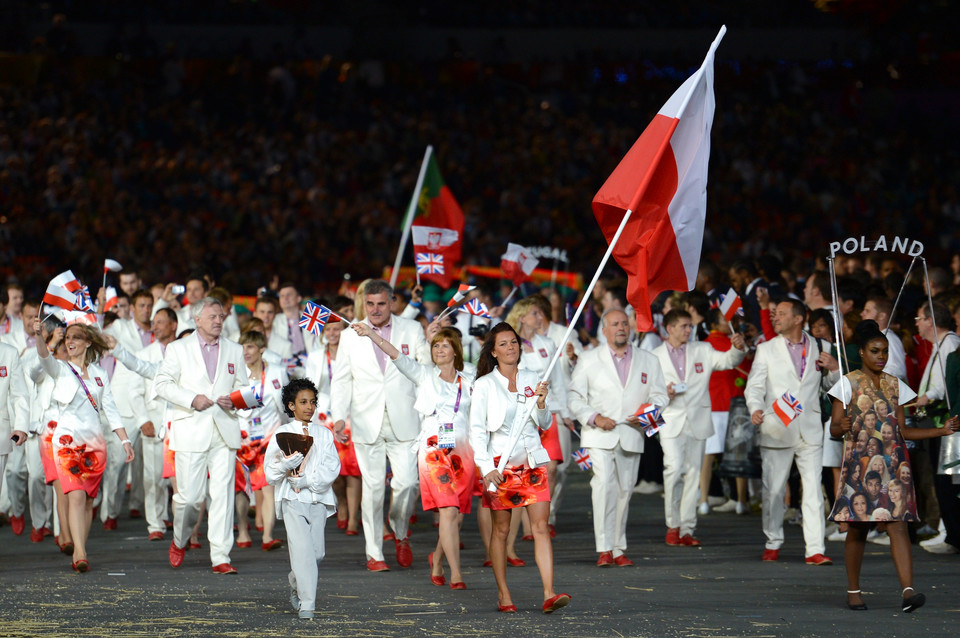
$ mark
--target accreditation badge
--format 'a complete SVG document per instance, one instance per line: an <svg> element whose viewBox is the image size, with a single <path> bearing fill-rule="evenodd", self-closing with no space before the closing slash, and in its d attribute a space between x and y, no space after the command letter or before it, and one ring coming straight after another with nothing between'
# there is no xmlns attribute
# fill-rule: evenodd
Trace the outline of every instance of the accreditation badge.
<svg viewBox="0 0 960 638"><path fill-rule="evenodd" d="M453 423L441 423L439 426L437 447L444 449L452 449L455 444L455 436Z"/></svg>

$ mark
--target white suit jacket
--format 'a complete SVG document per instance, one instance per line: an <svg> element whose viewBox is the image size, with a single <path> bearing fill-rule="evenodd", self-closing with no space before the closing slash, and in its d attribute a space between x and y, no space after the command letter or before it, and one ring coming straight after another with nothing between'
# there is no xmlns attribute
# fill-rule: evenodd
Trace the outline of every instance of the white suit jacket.
<svg viewBox="0 0 960 638"><path fill-rule="evenodd" d="M147 419L153 423L156 430L158 438L165 438L168 422L168 402L158 397L153 381L159 369L164 357L161 343L156 341L134 355L130 354L122 345L118 345L112 352L116 360L141 377L139 385L133 390L145 403L147 415Z"/></svg>
<svg viewBox="0 0 960 638"><path fill-rule="evenodd" d="M26 432L30 430L30 415L28 394L20 359L20 354L15 347L0 342L0 455L9 454L14 447L10 437L14 428Z"/></svg>
<svg viewBox="0 0 960 638"><path fill-rule="evenodd" d="M637 453L643 452L645 435L642 430L626 424L626 418L634 414L641 405L647 403L663 406L669 401L659 360L653 355L629 344L632 354L626 386L621 385L609 346L604 345L585 351L581 354L573 371L569 393L569 407L575 418L582 424L581 443L587 448L613 449L619 444L625 451ZM619 424L612 430L607 431L588 424L589 419L596 413L615 420Z"/></svg>
<svg viewBox="0 0 960 638"><path fill-rule="evenodd" d="M275 316L271 333L271 336L275 335L287 342L290 346L292 355L292 343L290 340L290 328L285 314L281 312ZM310 332L300 328L297 324L295 328L300 330L303 338L305 349L308 354L320 349L323 345L320 337Z"/></svg>
<svg viewBox="0 0 960 638"><path fill-rule="evenodd" d="M760 428L760 446L776 448L796 447L802 441L809 445L822 445L823 437L819 393L821 388L828 390L840 377L839 372L822 375L815 365L820 353L817 341L805 333L809 344L803 378L798 377L787 348L785 338L780 336L759 345L746 385L745 398L750 413L760 410L765 411L763 422ZM773 403L787 391L800 401L803 412L786 428L772 409Z"/></svg>
<svg viewBox="0 0 960 638"><path fill-rule="evenodd" d="M13 317L9 317L10 322L9 331L0 335L0 343L5 343L12 346L22 355L25 351L27 346L23 320ZM3 317L0 317L0 321L3 321Z"/></svg>
<svg viewBox="0 0 960 638"><path fill-rule="evenodd" d="M111 380L111 384L115 402L120 415L127 419L131 419L138 428L149 420L142 390L142 378L118 360ZM118 319L103 331L115 337L119 343L130 353L136 355L144 348L134 319Z"/></svg>
<svg viewBox="0 0 960 638"><path fill-rule="evenodd" d="M420 419L414 407L416 388L388 359L385 371L381 371L374 352L375 346L369 338L359 336L352 330L343 330L334 367L334 373L330 391L331 405L331 416L334 421L351 419L352 437L361 444L373 444L377 439L381 429L385 408L395 434L401 440L414 440L420 432ZM423 330L420 323L393 315L391 319L392 323L390 343L403 353L414 357L423 364L431 361Z"/></svg>
<svg viewBox="0 0 960 638"><path fill-rule="evenodd" d="M724 352L718 352L707 342L687 342L686 347L686 380L680 379L667 349L668 345L665 341L652 352L660 361L666 385L686 382L687 390L683 393L677 394L661 413L666 425L659 431L662 438L677 438L683 431L699 440L705 440L714 434L711 403L709 391L709 381L713 371L731 369L740 363L747 353L734 348Z"/></svg>
<svg viewBox="0 0 960 638"><path fill-rule="evenodd" d="M197 394L205 395L213 401L249 384L241 345L221 337L219 341L220 346L214 381L209 380L202 356L198 333L194 332L185 338L172 342L167 346L166 355L155 377L154 384L157 395L171 404L170 411L171 430L169 434L170 449L174 451L203 452L209 450L215 426L230 449L239 449L241 445L240 427L235 410L225 411L217 405L199 412L190 407Z"/></svg>

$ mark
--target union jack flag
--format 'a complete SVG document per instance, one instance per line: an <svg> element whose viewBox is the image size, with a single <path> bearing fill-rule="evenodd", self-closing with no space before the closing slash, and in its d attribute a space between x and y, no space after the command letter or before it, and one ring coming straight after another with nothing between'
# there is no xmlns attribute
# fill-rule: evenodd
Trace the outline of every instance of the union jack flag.
<svg viewBox="0 0 960 638"><path fill-rule="evenodd" d="M582 447L572 452L572 458L576 463L580 469L585 471L592 468L592 462L590 458L589 453L586 449Z"/></svg>
<svg viewBox="0 0 960 638"><path fill-rule="evenodd" d="M639 419L640 424L643 429L646 436L651 437L658 432L665 423L663 419L659 408L653 404L642 404L634 415Z"/></svg>
<svg viewBox="0 0 960 638"><path fill-rule="evenodd" d="M80 289L76 291L75 310L94 312L94 308L91 301L88 287L85 285L81 285Z"/></svg>
<svg viewBox="0 0 960 638"><path fill-rule="evenodd" d="M487 319L491 318L488 308L478 298L474 298L461 307L460 311L468 313L472 315Z"/></svg>
<svg viewBox="0 0 960 638"><path fill-rule="evenodd" d="M445 274L443 254L435 253L416 253L416 268L418 274Z"/></svg>
<svg viewBox="0 0 960 638"><path fill-rule="evenodd" d="M799 400L787 391L773 403L773 412L778 416L785 426L789 426L790 423L803 412L803 408Z"/></svg>
<svg viewBox="0 0 960 638"><path fill-rule="evenodd" d="M336 321L342 321L342 318L324 306L316 304L313 302L307 302L298 324L301 329L304 329L317 336L320 335L325 324L332 318Z"/></svg>

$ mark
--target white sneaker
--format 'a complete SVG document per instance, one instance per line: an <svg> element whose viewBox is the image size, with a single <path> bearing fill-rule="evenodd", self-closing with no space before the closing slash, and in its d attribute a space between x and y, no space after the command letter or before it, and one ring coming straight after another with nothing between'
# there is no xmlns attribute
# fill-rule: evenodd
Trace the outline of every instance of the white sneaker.
<svg viewBox="0 0 960 638"><path fill-rule="evenodd" d="M747 504L742 503L738 501L736 504L736 515L745 515L750 513L751 509Z"/></svg>
<svg viewBox="0 0 960 638"><path fill-rule="evenodd" d="M922 548L931 553L938 554L955 554L960 553L960 549L945 542L940 542L942 543L924 546Z"/></svg>
<svg viewBox="0 0 960 638"><path fill-rule="evenodd" d="M738 504L739 503L731 498L721 505L712 508L712 511L722 513L732 513L736 511Z"/></svg>
<svg viewBox="0 0 960 638"><path fill-rule="evenodd" d="M698 513L700 516L704 516L709 515L711 507L705 502L700 504L698 507Z"/></svg>
<svg viewBox="0 0 960 638"><path fill-rule="evenodd" d="M633 490L634 493L643 494L654 494L662 492L663 488L662 484L641 480L639 484L637 484Z"/></svg>
<svg viewBox="0 0 960 638"><path fill-rule="evenodd" d="M839 527L836 523L828 522L825 527L825 536L829 536L839 531Z"/></svg>
<svg viewBox="0 0 960 638"><path fill-rule="evenodd" d="M919 543L921 547L926 548L942 544L945 542L946 535L946 531L942 531L934 537Z"/></svg>
<svg viewBox="0 0 960 638"><path fill-rule="evenodd" d="M708 496L707 502L711 507L719 505L725 503L728 499L722 496Z"/></svg>
<svg viewBox="0 0 960 638"><path fill-rule="evenodd" d="M834 542L841 541L841 542L846 540L847 532L841 532L838 530L832 533L826 537L826 540Z"/></svg>
<svg viewBox="0 0 960 638"><path fill-rule="evenodd" d="M927 524L925 524L917 530L917 535L922 537L925 536L935 536L939 532Z"/></svg>
<svg viewBox="0 0 960 638"><path fill-rule="evenodd" d="M871 530L868 534L866 540L871 543L879 545L888 546L890 545L890 540L888 535L884 532L880 532L876 530Z"/></svg>

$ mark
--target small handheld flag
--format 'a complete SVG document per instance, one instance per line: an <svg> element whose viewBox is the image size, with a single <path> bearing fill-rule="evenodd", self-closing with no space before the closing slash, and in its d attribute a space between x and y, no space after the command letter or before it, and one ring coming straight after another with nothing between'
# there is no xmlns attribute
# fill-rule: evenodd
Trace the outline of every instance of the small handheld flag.
<svg viewBox="0 0 960 638"><path fill-rule="evenodd" d="M453 307L461 303L469 292L477 288L473 286L465 284L460 284L459 288L447 304L448 307Z"/></svg>
<svg viewBox="0 0 960 638"><path fill-rule="evenodd" d="M299 321L299 327L317 336L320 335L325 324L331 320L349 322L324 306L316 304L313 302L307 302Z"/></svg>
<svg viewBox="0 0 960 638"><path fill-rule="evenodd" d="M120 272L123 268L121 264L115 260L107 258L104 263L104 273L111 272Z"/></svg>
<svg viewBox="0 0 960 638"><path fill-rule="evenodd" d="M230 395L230 399L236 409L251 409L263 406L262 398L257 391L256 385L233 391Z"/></svg>
<svg viewBox="0 0 960 638"><path fill-rule="evenodd" d="M638 418L646 436L649 438L656 434L665 423L663 419L659 408L653 404L642 404L634 415Z"/></svg>
<svg viewBox="0 0 960 638"><path fill-rule="evenodd" d="M76 302L76 293L71 292L64 288L51 282L48 286L43 298L43 303L65 310L73 310Z"/></svg>
<svg viewBox="0 0 960 638"><path fill-rule="evenodd" d="M81 288L81 284L70 269L59 274L50 281L50 285L55 285L65 289L70 292L75 292Z"/></svg>
<svg viewBox="0 0 960 638"><path fill-rule="evenodd" d="M469 301L463 306L459 310L470 314L476 316L487 319L491 318L489 310L485 304L481 302L477 297Z"/></svg>
<svg viewBox="0 0 960 638"><path fill-rule="evenodd" d="M519 286L523 282L532 280L531 276L539 261L536 257L532 256L526 248L520 245L512 243L508 243L506 252L501 257L501 268L506 276L512 280L515 286Z"/></svg>
<svg viewBox="0 0 960 638"><path fill-rule="evenodd" d="M741 300L733 288L731 287L727 293L721 296L720 311L728 322L732 320L735 315L743 315L743 309Z"/></svg>
<svg viewBox="0 0 960 638"><path fill-rule="evenodd" d="M592 468L592 462L590 458L589 453L585 448L582 447L572 452L572 458L576 463L580 469L585 471Z"/></svg>
<svg viewBox="0 0 960 638"><path fill-rule="evenodd" d="M110 287L106 287L104 307L102 311L104 312L108 312L118 304L119 300L115 287Z"/></svg>
<svg viewBox="0 0 960 638"><path fill-rule="evenodd" d="M91 312L87 312L74 310L67 310L62 313L62 317L66 326L77 325L89 325L93 326L98 324L96 315Z"/></svg>
<svg viewBox="0 0 960 638"><path fill-rule="evenodd" d="M443 255L438 253L416 253L416 266L417 274L445 274Z"/></svg>
<svg viewBox="0 0 960 638"><path fill-rule="evenodd" d="M81 285L80 289L75 292L75 306L76 310L93 312L94 308L90 296L88 287L84 285Z"/></svg>
<svg viewBox="0 0 960 638"><path fill-rule="evenodd" d="M780 419L786 428L791 422L803 412L803 408L799 400L787 391L775 401L772 407L773 411Z"/></svg>

